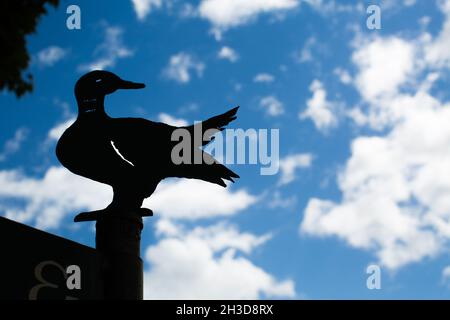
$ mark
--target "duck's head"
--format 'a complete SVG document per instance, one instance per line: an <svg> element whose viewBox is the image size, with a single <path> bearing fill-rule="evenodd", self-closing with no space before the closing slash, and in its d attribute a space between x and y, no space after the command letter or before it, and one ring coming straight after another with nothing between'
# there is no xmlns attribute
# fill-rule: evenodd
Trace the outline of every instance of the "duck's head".
<svg viewBox="0 0 450 320"><path fill-rule="evenodd" d="M75 94L80 111L88 111L99 105L103 105L104 96L112 93L119 89L137 89L144 88L146 84L127 81L122 79L113 73L111 72L100 70L92 71L80 77L75 86Z"/></svg>

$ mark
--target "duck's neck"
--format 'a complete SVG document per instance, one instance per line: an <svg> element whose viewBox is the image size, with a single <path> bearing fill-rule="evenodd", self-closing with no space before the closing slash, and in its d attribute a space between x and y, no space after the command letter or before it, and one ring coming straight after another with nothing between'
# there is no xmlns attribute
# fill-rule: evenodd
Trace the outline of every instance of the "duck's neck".
<svg viewBox="0 0 450 320"><path fill-rule="evenodd" d="M79 99L77 100L78 104L78 107L79 117L90 116L102 116L106 115L104 108L104 97L97 97L93 98L85 98Z"/></svg>

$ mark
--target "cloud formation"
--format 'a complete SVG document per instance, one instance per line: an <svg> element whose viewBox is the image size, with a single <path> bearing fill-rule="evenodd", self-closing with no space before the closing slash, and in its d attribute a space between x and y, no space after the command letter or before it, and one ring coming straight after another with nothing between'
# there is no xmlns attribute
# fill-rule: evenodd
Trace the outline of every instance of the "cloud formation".
<svg viewBox="0 0 450 320"><path fill-rule="evenodd" d="M173 126L179 127L186 126L188 125L188 121L184 119L180 118L176 118L166 113L159 113L158 115L158 119L159 121L170 125Z"/></svg>
<svg viewBox="0 0 450 320"><path fill-rule="evenodd" d="M311 166L313 160L313 156L308 153L302 153L298 154L294 154L287 156L284 158L280 159L280 164L281 176L278 182L278 185L286 185L294 181L296 177L295 174L296 170L302 168L307 168Z"/></svg>
<svg viewBox="0 0 450 320"><path fill-rule="evenodd" d="M159 9L161 8L163 4L163 0L131 0L133 5L133 7L139 20L144 20L148 14L149 14L154 10Z"/></svg>
<svg viewBox="0 0 450 320"><path fill-rule="evenodd" d="M270 239L270 233L259 237L249 233L242 233L234 226L221 223L205 227L197 227L189 231L166 220L160 220L157 224L157 233L160 237L159 242L147 248L145 258L150 267L145 273L144 295L145 299L258 299L264 296L269 297L295 297L295 291L293 280L278 281L275 277L251 262L247 256L251 254L254 249L260 246Z"/></svg>
<svg viewBox="0 0 450 320"><path fill-rule="evenodd" d="M160 184L152 197L144 201L144 205L152 209L167 218L195 220L196 219L233 215L255 203L258 198L243 189L233 191L230 186L226 188L203 181L191 179L174 180L164 181Z"/></svg>
<svg viewBox="0 0 450 320"><path fill-rule="evenodd" d="M199 16L207 20L212 24L213 28L212 30L218 40L219 38L220 40L222 32L234 27L246 24L255 19L260 15L266 13L266 14L280 12L296 8L299 4L299 0L202 0L198 8Z"/></svg>
<svg viewBox="0 0 450 320"><path fill-rule="evenodd" d="M15 131L14 136L6 141L3 147L3 150L0 151L0 162L4 161L11 155L19 151L22 145L22 144L27 138L29 134L29 129L25 127L20 127Z"/></svg>
<svg viewBox="0 0 450 320"><path fill-rule="evenodd" d="M274 81L275 79L276 78L272 75L268 73L258 73L253 79L254 82L259 83L270 83Z"/></svg>
<svg viewBox="0 0 450 320"><path fill-rule="evenodd" d="M168 79L173 80L179 83L184 84L189 83L192 77L192 72L195 73L198 77L202 77L205 68L205 64L186 52L181 52L170 57L168 65L163 71L163 75Z"/></svg>
<svg viewBox="0 0 450 320"><path fill-rule="evenodd" d="M239 58L239 56L235 50L227 46L223 46L218 53L218 57L221 59L225 59L231 62L236 62Z"/></svg>
<svg viewBox="0 0 450 320"><path fill-rule="evenodd" d="M271 116L272 117L276 117L281 115L285 112L283 104L277 97L270 95L271 96L266 96L260 99L260 107L264 109L267 115Z"/></svg>
<svg viewBox="0 0 450 320"><path fill-rule="evenodd" d="M450 183L448 179L450 175L450 103L441 100L431 94L431 89L443 70L447 68L446 57L447 28L450 24L450 0L440 6L446 16L442 29L434 39L428 34L423 34L415 39L407 39L399 36L379 37L365 41L358 42L352 60L357 68L355 86L361 97L362 109L358 109L357 125L374 129L379 134L355 137L351 145L351 154L338 178L338 185L343 198L338 202L316 198L310 199L300 229L302 233L321 237L337 236L353 247L373 252L381 264L391 269L397 269L409 264L433 257L447 251L450 238Z"/></svg>
<svg viewBox="0 0 450 320"><path fill-rule="evenodd" d="M303 112L299 113L299 118L302 120L307 119L311 119L318 130L322 132L326 132L337 125L337 112L335 103L331 102L327 100L327 93L323 85L320 81L316 79L311 84L309 89L314 95L306 102L307 108Z"/></svg>
<svg viewBox="0 0 450 320"><path fill-rule="evenodd" d="M52 66L62 59L68 54L68 50L65 49L57 46L50 46L48 47L43 49L37 53L37 61L40 66L45 67L49 66L48 67Z"/></svg>
<svg viewBox="0 0 450 320"><path fill-rule="evenodd" d="M94 53L94 57L97 57L92 62L79 65L77 70L84 72L84 71L101 70L114 67L119 59L127 58L128 57L133 56L134 52L126 46L123 42L123 29L119 27L106 25L104 29L104 38L103 42L96 47Z"/></svg>

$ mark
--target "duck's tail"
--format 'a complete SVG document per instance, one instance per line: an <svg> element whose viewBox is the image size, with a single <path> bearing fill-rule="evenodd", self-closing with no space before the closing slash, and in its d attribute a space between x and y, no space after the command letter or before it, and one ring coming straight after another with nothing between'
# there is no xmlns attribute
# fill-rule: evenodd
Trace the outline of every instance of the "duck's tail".
<svg viewBox="0 0 450 320"><path fill-rule="evenodd" d="M197 179L217 184L221 186L226 187L226 181L234 182L234 179L241 178L237 174L220 163L207 153L201 150L200 150L203 161L199 164L191 163L193 164L184 164L176 165L176 177L186 178Z"/></svg>

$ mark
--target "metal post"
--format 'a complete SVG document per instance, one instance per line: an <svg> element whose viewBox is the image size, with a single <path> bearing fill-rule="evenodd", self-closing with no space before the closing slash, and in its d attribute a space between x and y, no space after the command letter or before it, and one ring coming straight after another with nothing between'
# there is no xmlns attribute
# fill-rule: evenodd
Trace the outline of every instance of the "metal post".
<svg viewBox="0 0 450 320"><path fill-rule="evenodd" d="M141 232L143 228L143 224L142 215L138 212L131 212L108 212L97 219L96 226L96 247L102 257L102 270L104 285L104 299L111 299L138 300L143 300L143 263L140 257L140 248Z"/></svg>

